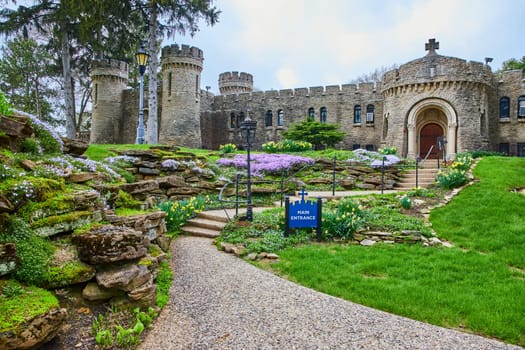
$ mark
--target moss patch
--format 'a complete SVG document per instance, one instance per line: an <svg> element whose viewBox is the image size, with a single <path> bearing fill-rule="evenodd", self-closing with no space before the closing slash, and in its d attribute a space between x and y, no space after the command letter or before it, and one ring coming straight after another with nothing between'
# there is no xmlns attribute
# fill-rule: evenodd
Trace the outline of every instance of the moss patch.
<svg viewBox="0 0 525 350"><path fill-rule="evenodd" d="M0 333L14 329L21 324L37 316L45 313L51 309L59 307L59 303L56 297L49 291L33 286L26 287L21 285L14 281L8 281L11 284L18 284L23 290L21 294L14 296L8 297L4 295L0 296ZM4 280L0 280L0 292L8 282Z"/></svg>

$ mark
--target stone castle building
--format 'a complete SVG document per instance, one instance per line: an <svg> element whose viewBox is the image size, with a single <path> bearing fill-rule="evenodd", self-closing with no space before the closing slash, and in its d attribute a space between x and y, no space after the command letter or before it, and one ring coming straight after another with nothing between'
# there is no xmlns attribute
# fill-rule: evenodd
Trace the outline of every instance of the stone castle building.
<svg viewBox="0 0 525 350"><path fill-rule="evenodd" d="M385 73L381 83L350 84L253 92L253 76L247 73L227 72L220 74L218 83L220 94L216 95L200 88L200 80L203 67L203 52L195 47L173 45L162 48L161 64L162 80L159 96L159 142L191 147L217 149L221 144L232 143L243 145L239 125L248 116L257 122L255 148L260 148L264 142L281 140L283 131L292 124L304 120L307 116L317 121L340 124L346 136L339 146L345 149L366 148L372 150L387 146L395 146L400 155L412 158L429 156L453 158L456 153L471 150L492 150L525 157L525 81L521 70L493 73L487 64L438 55L439 43L432 39L424 46L428 54ZM90 142L95 143L135 143L138 109L138 92L128 87L128 66L123 62L111 60L95 62L92 72L93 92L93 115Z"/></svg>

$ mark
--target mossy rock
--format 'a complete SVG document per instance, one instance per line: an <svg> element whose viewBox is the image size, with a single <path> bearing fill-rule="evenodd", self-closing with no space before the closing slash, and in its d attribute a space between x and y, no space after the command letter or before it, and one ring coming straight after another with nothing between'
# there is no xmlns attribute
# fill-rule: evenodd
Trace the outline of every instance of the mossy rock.
<svg viewBox="0 0 525 350"><path fill-rule="evenodd" d="M24 286L13 280L0 280L0 290L4 294L0 298L0 349L30 349L35 348L53 338L58 331L67 314L66 310L59 308L59 303L56 297L50 291L33 286Z"/></svg>
<svg viewBox="0 0 525 350"><path fill-rule="evenodd" d="M85 282L91 280L95 275L96 271L94 267L84 263L79 260L76 248L72 243L63 243L56 246L56 248L46 275L45 287L52 289Z"/></svg>
<svg viewBox="0 0 525 350"><path fill-rule="evenodd" d="M96 211L95 212L87 211L78 211L61 215L47 217L36 221L31 224L31 227L36 234L42 236L49 237L60 233L71 232L80 227L93 222L98 222L102 220L102 216L100 212Z"/></svg>

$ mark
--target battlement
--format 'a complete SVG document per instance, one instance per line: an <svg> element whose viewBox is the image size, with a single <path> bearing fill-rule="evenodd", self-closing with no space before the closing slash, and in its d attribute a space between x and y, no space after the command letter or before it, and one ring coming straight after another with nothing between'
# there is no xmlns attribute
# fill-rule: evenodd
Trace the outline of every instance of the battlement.
<svg viewBox="0 0 525 350"><path fill-rule="evenodd" d="M92 77L103 76L111 76L120 78L128 80L128 64L123 61L112 59L105 59L103 60L96 60L92 62L92 68L91 75Z"/></svg>
<svg viewBox="0 0 525 350"><path fill-rule="evenodd" d="M219 77L219 84L222 82L244 82L253 84L253 77L251 74L243 72L238 73L240 72L232 71L234 72L225 72L220 74Z"/></svg>
<svg viewBox="0 0 525 350"><path fill-rule="evenodd" d="M177 44L171 44L173 45L166 46L162 48L162 58L169 57L183 57L192 58L203 61L203 51L196 47L185 45L184 44L180 46Z"/></svg>
<svg viewBox="0 0 525 350"><path fill-rule="evenodd" d="M216 96L215 102L219 104L224 103L234 103L243 100L250 99L254 101L259 101L282 98L292 98L315 97L319 97L333 95L341 95L339 94L350 95L361 94L365 96L369 96L381 90L381 83L364 83L358 85L354 84L334 85L325 86L305 87L290 89L274 90L251 92L240 91L227 94L221 92L223 96Z"/></svg>
<svg viewBox="0 0 525 350"><path fill-rule="evenodd" d="M234 72L225 72L220 74L218 83L220 92L222 94L229 94L248 93L253 91L253 77L250 73L232 71Z"/></svg>

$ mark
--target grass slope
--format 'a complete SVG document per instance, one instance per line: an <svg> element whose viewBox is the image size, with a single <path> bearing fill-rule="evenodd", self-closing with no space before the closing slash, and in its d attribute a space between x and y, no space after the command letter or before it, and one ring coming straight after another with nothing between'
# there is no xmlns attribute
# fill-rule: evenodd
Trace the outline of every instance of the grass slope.
<svg viewBox="0 0 525 350"><path fill-rule="evenodd" d="M463 330L525 346L525 214L525 196L509 191L514 188L525 187L525 159L513 158L486 158L481 161L474 173L481 181L463 190L450 204L432 212L431 220L438 235L452 242L456 248L427 248L417 245L376 245L371 247L330 245L310 245L299 248L290 248L280 253L281 261L272 266L281 274L296 282L332 295L404 316L434 324Z"/></svg>

